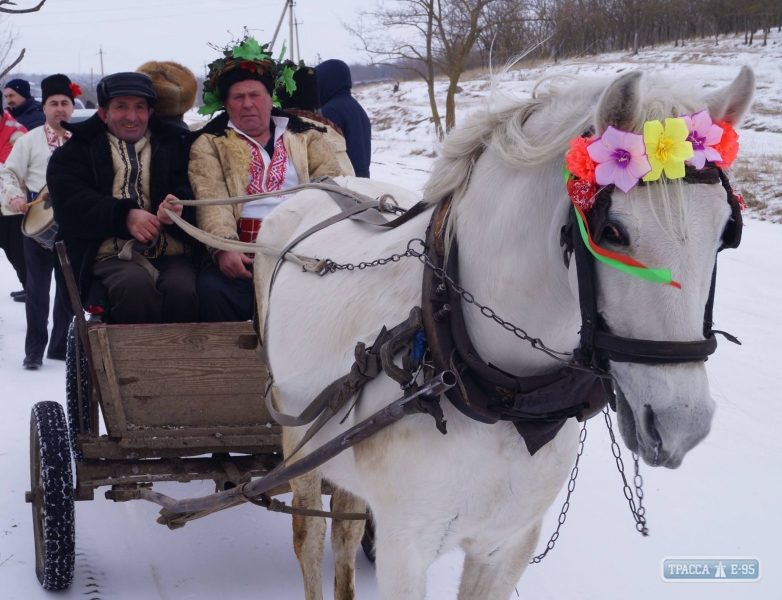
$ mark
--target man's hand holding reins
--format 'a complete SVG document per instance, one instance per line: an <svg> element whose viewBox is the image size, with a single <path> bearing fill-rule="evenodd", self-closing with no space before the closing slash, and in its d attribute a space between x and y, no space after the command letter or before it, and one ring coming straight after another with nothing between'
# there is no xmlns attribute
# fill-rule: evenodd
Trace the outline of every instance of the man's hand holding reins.
<svg viewBox="0 0 782 600"><path fill-rule="evenodd" d="M175 201L179 199L175 196L169 193L165 198L158 208L157 217L162 224L169 225L173 225L174 223L172 219L166 214L165 209L169 210L181 218L183 211L183 206L181 205L172 204L171 201Z"/></svg>

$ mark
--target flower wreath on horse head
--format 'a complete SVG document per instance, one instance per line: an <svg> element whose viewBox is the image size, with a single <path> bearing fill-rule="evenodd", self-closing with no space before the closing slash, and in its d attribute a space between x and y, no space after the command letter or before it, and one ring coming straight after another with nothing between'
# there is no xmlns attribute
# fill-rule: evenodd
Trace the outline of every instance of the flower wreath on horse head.
<svg viewBox="0 0 782 600"><path fill-rule="evenodd" d="M601 188L614 185L626 194L641 181L650 182L660 180L663 173L668 180L685 178L686 166L697 171L711 167L728 168L736 158L739 150L738 135L729 122L714 123L706 109L691 115L684 115L678 118L666 118L664 124L657 120L644 122L643 134L620 130L610 125L597 139L591 132L573 139L565 156L563 173L569 196L573 204L582 238L589 251L596 259L622 271L649 281L680 287L672 278L668 269L652 269L626 256L600 248L591 237L585 216L593 207ZM735 194L741 210L745 208L743 196Z"/></svg>
<svg viewBox="0 0 782 600"><path fill-rule="evenodd" d="M239 78L233 73L237 74L242 70L252 73L270 89L274 106L279 108L280 104L277 98L276 91L283 88L290 96L296 89L296 84L293 78L294 74L302 64L297 65L289 61L283 61L286 50L284 42L278 60L273 59L269 52L269 43L261 45L252 37L246 34L237 44L233 42L222 48L212 46L224 55L208 65L208 74L203 86L203 106L198 109L199 114L211 116L224 109L223 100L228 89Z"/></svg>

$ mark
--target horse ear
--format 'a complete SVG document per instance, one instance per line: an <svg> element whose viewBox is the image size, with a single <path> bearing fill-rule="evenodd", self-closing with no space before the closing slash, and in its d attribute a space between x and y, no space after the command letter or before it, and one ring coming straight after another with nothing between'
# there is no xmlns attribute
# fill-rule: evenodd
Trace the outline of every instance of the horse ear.
<svg viewBox="0 0 782 600"><path fill-rule="evenodd" d="M643 74L639 71L633 71L619 77L604 91L599 102L596 117L596 127L597 135L601 135L609 125L622 130L631 130L640 111L640 80Z"/></svg>
<svg viewBox="0 0 782 600"><path fill-rule="evenodd" d="M705 97L709 113L713 121L725 121L733 125L738 125L751 103L754 96L755 86L755 76L753 71L750 67L744 66L734 81L728 86L712 92Z"/></svg>

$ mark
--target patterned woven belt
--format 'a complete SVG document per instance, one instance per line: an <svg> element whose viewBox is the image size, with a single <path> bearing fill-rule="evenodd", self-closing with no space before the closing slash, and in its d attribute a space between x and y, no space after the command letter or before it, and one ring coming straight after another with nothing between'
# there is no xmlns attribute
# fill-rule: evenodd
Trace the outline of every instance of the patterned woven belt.
<svg viewBox="0 0 782 600"><path fill-rule="evenodd" d="M259 232L261 228L262 219L240 218L238 222L240 241L248 243L252 243L256 241Z"/></svg>

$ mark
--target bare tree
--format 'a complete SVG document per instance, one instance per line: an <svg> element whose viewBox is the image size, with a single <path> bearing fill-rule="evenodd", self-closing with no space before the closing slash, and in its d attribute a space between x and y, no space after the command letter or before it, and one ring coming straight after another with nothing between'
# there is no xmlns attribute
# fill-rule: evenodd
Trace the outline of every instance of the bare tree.
<svg viewBox="0 0 782 600"><path fill-rule="evenodd" d="M25 53L25 49L23 48L17 58L11 62L11 64L4 68L14 44L16 38L8 26L3 33L6 34L4 41L0 42L0 74L0 79L4 78L10 72L23 60ZM0 13L15 15L36 12L40 10L47 0L42 0L35 6L28 8L8 8L8 6L17 6L17 3L11 0L0 0Z"/></svg>
<svg viewBox="0 0 782 600"><path fill-rule="evenodd" d="M344 25L348 30L358 38L374 64L391 64L402 70L412 71L424 79L427 84L432 116L437 134L440 138L455 125L455 97L460 77L468 65L471 54L482 31L488 26L487 7L500 0L397 0L389 5L377 5L374 10L361 12L357 25ZM435 97L435 77L441 74L448 78L448 86L446 94L445 127L444 128Z"/></svg>

